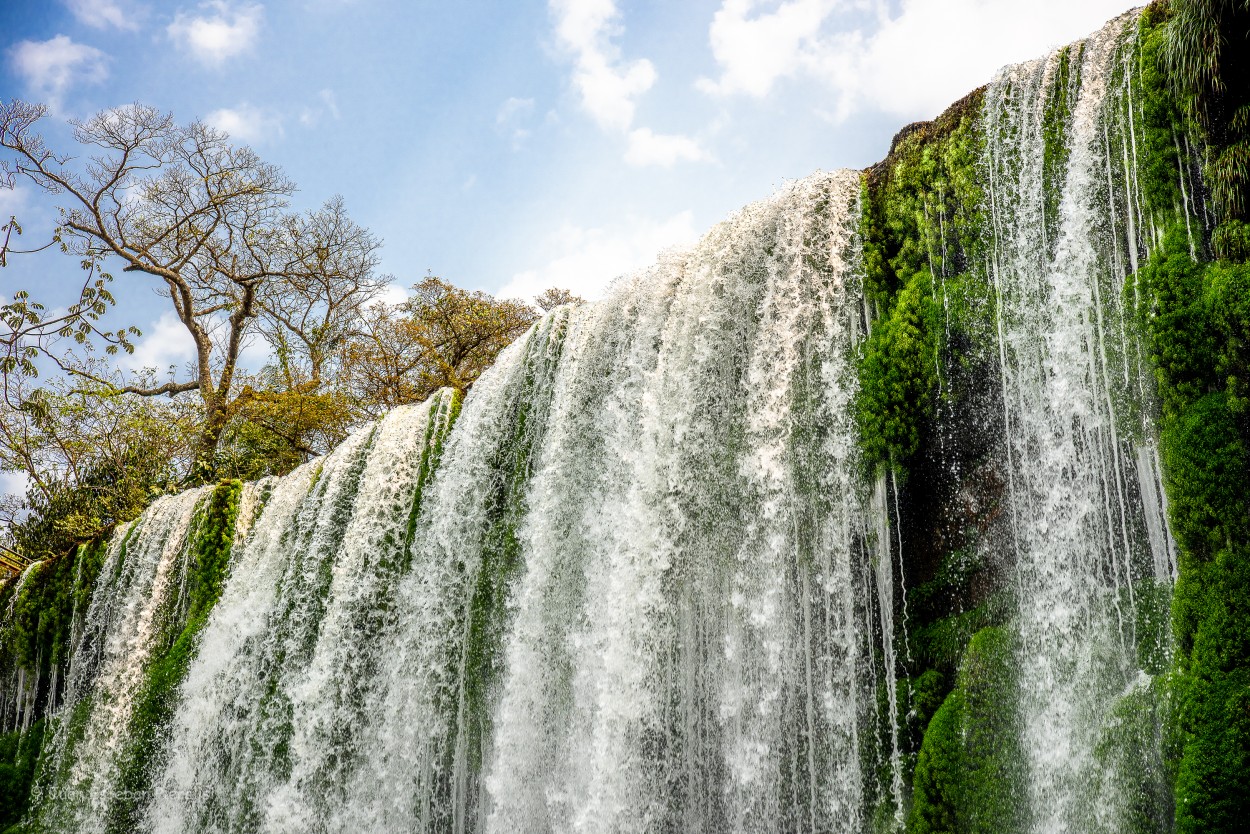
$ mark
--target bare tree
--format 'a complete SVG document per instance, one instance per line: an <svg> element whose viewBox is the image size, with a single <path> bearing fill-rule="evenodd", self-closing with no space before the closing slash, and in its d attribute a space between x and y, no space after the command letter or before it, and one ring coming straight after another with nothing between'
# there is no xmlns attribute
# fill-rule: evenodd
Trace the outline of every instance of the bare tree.
<svg viewBox="0 0 1250 834"><path fill-rule="evenodd" d="M196 357L189 377L157 385L133 384L114 386L118 391L144 396L198 392L206 411L197 456L207 466L228 421L233 402L240 350L262 314L297 325L291 332L314 332L294 318L299 313L279 301L286 293L315 293L323 270L345 272L372 265L378 242L345 219L341 203L333 200L321 211L303 218L288 211L288 199L296 188L276 166L264 162L249 148L232 146L225 134L197 121L184 126L151 107L135 104L103 112L85 121L72 122L74 140L92 154L86 161L50 149L35 128L46 113L45 106L15 101L0 106L0 145L11 152L0 168L9 179L24 178L63 200L59 233L63 248L92 266L119 259L124 270L152 277L195 343ZM65 370L100 383L110 382L71 364ZM305 343L320 350L322 335L311 335Z"/></svg>
<svg viewBox="0 0 1250 834"><path fill-rule="evenodd" d="M379 241L348 217L341 196L328 201L320 210L290 219L292 239L299 241L300 269L293 269L283 282L267 284L259 296L261 331L275 352L278 367L287 388L307 387L315 391L331 375L331 365L347 340L361 333L363 309L375 300L392 278L377 273Z"/></svg>

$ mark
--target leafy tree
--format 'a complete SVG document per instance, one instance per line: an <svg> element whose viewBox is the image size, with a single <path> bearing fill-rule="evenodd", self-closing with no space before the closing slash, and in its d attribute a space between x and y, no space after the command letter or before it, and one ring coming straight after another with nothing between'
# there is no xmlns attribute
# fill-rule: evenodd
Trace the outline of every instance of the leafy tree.
<svg viewBox="0 0 1250 834"><path fill-rule="evenodd" d="M441 387L451 387L465 392L495 359L499 352L533 324L539 313L521 301L494 298L486 293L462 290L432 275L414 286L415 295L397 306L375 305L366 313L363 336L348 345L345 363L354 393L370 410L423 400Z"/></svg>
<svg viewBox="0 0 1250 834"><path fill-rule="evenodd" d="M187 399L148 399L117 393L113 388L92 383L83 387L60 378L44 388L22 392L22 406L0 408L0 469L23 472L29 480L25 499L9 496L0 513L8 532L6 546L31 559L63 554L79 542L90 540L120 522L137 516L156 494L176 489L192 466L192 451L201 416Z"/></svg>
<svg viewBox="0 0 1250 834"><path fill-rule="evenodd" d="M45 305L31 298L28 292L20 290L13 293L11 301L0 306L0 393L7 404L17 405L16 392L9 385L20 386L20 378L38 377L37 358L49 355L54 346L65 338L81 344L93 338L104 343L109 354L121 348L132 352L130 337L139 335L139 331L132 327L110 332L97 325L100 319L115 302L107 286L113 277L99 270L94 262L84 261L83 266L87 273L74 301L55 314L49 314ZM31 250L12 249L13 234L22 235L22 228L14 215L0 229L4 237L0 245L0 268L7 266L11 254L33 254L55 244L57 239ZM12 187L11 177L0 167L0 188Z"/></svg>

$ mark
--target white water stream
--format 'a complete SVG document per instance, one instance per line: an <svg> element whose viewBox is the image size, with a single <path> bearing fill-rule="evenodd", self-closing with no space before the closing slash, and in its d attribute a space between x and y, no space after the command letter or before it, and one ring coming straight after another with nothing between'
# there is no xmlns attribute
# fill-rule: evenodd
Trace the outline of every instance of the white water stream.
<svg viewBox="0 0 1250 834"><path fill-rule="evenodd" d="M1150 385L1128 358L1138 349L1129 334L1120 293L1126 272L1146 247L1132 160L1121 152L1123 126L1115 117L1127 85L1116 86L1117 70L1132 52L1137 20L1131 13L1112 22L1087 41L1068 47L1070 117L1065 125L1047 124L1046 102L1060 84L1064 51L1003 70L986 93L986 158L993 241L990 269L999 298L998 322L1017 583L1021 706L1032 830L1038 834L1093 831L1095 818L1114 818L1091 793L1101 767L1094 755L1098 735L1115 700L1137 676L1134 637L1138 584L1144 578L1171 580L1171 547L1160 497L1156 450L1141 395ZM1047 178L1045 131L1054 129L1068 155L1057 182ZM1047 192L1059 194L1056 213L1048 214Z"/></svg>

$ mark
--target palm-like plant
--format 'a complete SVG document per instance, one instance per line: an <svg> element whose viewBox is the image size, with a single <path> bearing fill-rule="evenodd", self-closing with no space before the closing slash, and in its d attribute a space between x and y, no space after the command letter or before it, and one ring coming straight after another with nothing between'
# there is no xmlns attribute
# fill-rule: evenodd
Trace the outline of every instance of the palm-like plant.
<svg viewBox="0 0 1250 834"><path fill-rule="evenodd" d="M1165 53L1174 91L1189 115L1204 133L1211 153L1204 173L1218 214L1224 219L1245 219L1247 215L1247 189L1250 184L1250 0L1171 0Z"/></svg>

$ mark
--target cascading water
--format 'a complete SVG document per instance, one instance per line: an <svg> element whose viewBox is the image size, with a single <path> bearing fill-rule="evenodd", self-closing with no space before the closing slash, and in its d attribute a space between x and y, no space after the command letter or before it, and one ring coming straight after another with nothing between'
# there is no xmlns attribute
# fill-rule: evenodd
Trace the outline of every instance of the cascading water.
<svg viewBox="0 0 1250 834"><path fill-rule="evenodd" d="M61 723L47 753L54 764L42 803L47 810L43 823L53 830L104 831L110 803L116 790L118 769L134 704L146 662L165 620L178 605L180 580L185 563L193 515L204 490L192 490L156 501L141 519L118 530L111 543L69 669L68 690Z"/></svg>
<svg viewBox="0 0 1250 834"><path fill-rule="evenodd" d="M1170 830L1153 706L1133 714L1145 738L1121 744L1123 720L1160 678L1168 648L1164 611L1179 566L1168 523L1156 428L1154 382L1124 283L1162 238L1141 189L1138 15L1127 14L1084 42L1002 71L959 119L919 126L921 174L895 155L873 171L816 174L740 211L695 245L617 283L602 302L555 309L499 357L464 401L449 389L361 429L328 456L260 484L226 483L160 499L96 551L78 552L65 664L0 648L0 715L8 732L49 722L30 820L48 832L773 832L1030 831L1039 834ZM889 420L931 440L872 470L862 411L867 357L883 331L893 336L874 385L902 390L931 376L936 392L928 418L902 407ZM11 626L28 583L53 583L36 569L0 592L0 639ZM1179 179L1191 242L1201 238L1200 190L1182 161ZM897 200L893 231L874 227L873 192ZM889 242L913 223L926 237Z"/></svg>
<svg viewBox="0 0 1250 834"><path fill-rule="evenodd" d="M992 242L989 268L999 300L998 324L1019 613L1020 696L1033 831L1044 834L1095 830L1099 822L1119 831L1112 809L1100 808L1089 787L1098 783L1097 740L1115 700L1137 677L1135 640L1158 639L1156 635L1136 635L1136 589L1144 577L1169 582L1174 569L1156 463L1158 456L1147 414L1148 373L1132 359L1137 352L1120 292L1127 271L1147 246L1127 121L1120 118L1123 97L1131 95L1123 65L1134 58L1135 13L1113 21L1089 40L1003 71L987 91L985 169L988 175Z"/></svg>
<svg viewBox="0 0 1250 834"><path fill-rule="evenodd" d="M857 224L858 173L842 172L797 182L716 228L701 244L621 283L603 303L553 312L481 377L458 419L458 400L448 392L421 406L398 409L321 460L248 491L246 506L265 505L231 555L229 580L203 629L154 762L140 828L157 832L442 831L861 830L869 803L885 800L901 816L900 784L879 790L873 768L899 769L896 737L879 749L873 681L892 676L892 552L868 517L849 403L855 392L854 349L862 332ZM123 788L111 749L126 742L125 714L156 638L144 623L172 604L200 492L160 501L132 528L117 533L77 655L66 714L91 703L93 712L61 726L89 728L86 739L56 746L71 774L50 787L41 821L51 831L109 830L109 798ZM95 661L94 645L127 646L129 666L118 649ZM114 581L124 550L127 581Z"/></svg>

